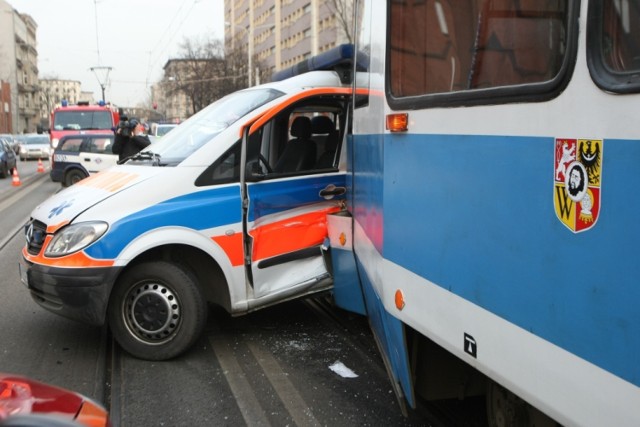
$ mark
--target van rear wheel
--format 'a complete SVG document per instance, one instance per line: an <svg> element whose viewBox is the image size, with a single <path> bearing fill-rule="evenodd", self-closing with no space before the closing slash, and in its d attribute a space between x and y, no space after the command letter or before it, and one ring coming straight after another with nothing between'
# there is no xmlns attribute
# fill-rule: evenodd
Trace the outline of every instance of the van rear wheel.
<svg viewBox="0 0 640 427"><path fill-rule="evenodd" d="M193 276L184 268L176 264L163 261L156 261L138 265L125 272L114 288L108 310L108 319L113 336L123 349L138 358L149 360L166 360L177 356L189 349L199 337L206 323L207 313L207 304Z"/></svg>

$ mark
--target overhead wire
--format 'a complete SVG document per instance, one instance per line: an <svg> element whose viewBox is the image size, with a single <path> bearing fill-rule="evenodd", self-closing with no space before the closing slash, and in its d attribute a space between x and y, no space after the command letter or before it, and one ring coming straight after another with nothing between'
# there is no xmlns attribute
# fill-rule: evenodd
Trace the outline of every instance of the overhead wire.
<svg viewBox="0 0 640 427"><path fill-rule="evenodd" d="M96 40L96 49L97 53L98 65L101 65L100 49L99 40L98 19L97 4L97 0L94 0L94 8L95 20Z"/></svg>
<svg viewBox="0 0 640 427"><path fill-rule="evenodd" d="M154 48L150 51L147 74L147 81L149 80L151 71L166 51L166 46L168 46L179 31L186 20L190 15L195 5L200 0L193 0L190 7L178 25L171 34L164 44L162 49L158 52L153 61L152 60L153 51L156 51L167 34L170 34L169 30L180 14L180 12L189 0L184 0L180 6L176 14L174 14L173 18Z"/></svg>

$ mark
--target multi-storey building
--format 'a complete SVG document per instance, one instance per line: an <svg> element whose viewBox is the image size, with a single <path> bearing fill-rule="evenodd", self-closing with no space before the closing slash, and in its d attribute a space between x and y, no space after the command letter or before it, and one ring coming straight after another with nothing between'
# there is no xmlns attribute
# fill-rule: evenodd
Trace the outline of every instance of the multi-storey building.
<svg viewBox="0 0 640 427"><path fill-rule="evenodd" d="M0 79L0 133L5 134L13 132L12 120L11 99L11 87L9 83Z"/></svg>
<svg viewBox="0 0 640 427"><path fill-rule="evenodd" d="M157 112L163 115L162 120L178 123L187 118L221 97L225 92L221 88L221 81L225 72L225 61L220 58L181 58L179 59L171 59L164 65L164 76L161 82L152 86L152 99Z"/></svg>
<svg viewBox="0 0 640 427"><path fill-rule="evenodd" d="M40 89L39 93L40 99L40 121L43 127L48 127L49 116L54 108L62 104L62 100L66 100L70 105L75 104L82 100L81 82L73 80L47 79L40 79L39 82Z"/></svg>
<svg viewBox="0 0 640 427"><path fill-rule="evenodd" d="M171 59L165 64L163 80L151 87L151 96L154 107L164 120L178 122L188 117L204 105L196 105L196 96L210 103L223 94L216 86L221 80L229 83L224 85L227 91L245 87L243 81L252 86L269 81L272 74L343 43L352 42L346 30L351 22L352 0L225 0L225 46L226 70L223 61L212 59Z"/></svg>
<svg viewBox="0 0 640 427"><path fill-rule="evenodd" d="M262 80L269 79L272 74L343 43L351 42L351 36L346 30L351 20L352 0L225 0L225 49L227 53L234 52L239 48L245 50L247 56L248 78L250 86L257 84Z"/></svg>
<svg viewBox="0 0 640 427"><path fill-rule="evenodd" d="M171 59L164 65L164 80L152 86L152 98L156 104L155 106L157 110L162 116L163 121L179 123L193 114L190 110L190 104L187 96L183 91L179 90L180 80L180 76L184 76L188 61L181 59Z"/></svg>
<svg viewBox="0 0 640 427"><path fill-rule="evenodd" d="M35 131L40 122L40 100L38 94L38 77L36 39L37 24L29 15L21 14L5 1L0 0L0 80L10 83L11 101L12 133Z"/></svg>

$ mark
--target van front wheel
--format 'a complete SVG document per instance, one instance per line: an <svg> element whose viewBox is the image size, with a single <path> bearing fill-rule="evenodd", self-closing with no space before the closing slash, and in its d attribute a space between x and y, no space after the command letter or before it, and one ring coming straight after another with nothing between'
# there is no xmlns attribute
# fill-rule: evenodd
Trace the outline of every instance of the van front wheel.
<svg viewBox="0 0 640 427"><path fill-rule="evenodd" d="M207 311L207 304L192 274L177 264L161 261L155 261L138 265L125 272L114 288L108 310L108 319L113 336L123 349L138 358L149 360L164 360L176 357L191 347L199 337L206 323Z"/></svg>

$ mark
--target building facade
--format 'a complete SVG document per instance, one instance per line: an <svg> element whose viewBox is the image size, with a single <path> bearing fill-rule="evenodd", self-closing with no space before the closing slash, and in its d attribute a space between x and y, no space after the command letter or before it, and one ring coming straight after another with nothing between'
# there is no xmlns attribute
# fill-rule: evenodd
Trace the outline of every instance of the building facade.
<svg viewBox="0 0 640 427"><path fill-rule="evenodd" d="M11 104L11 87L9 83L0 79L0 134L13 133L13 126Z"/></svg>
<svg viewBox="0 0 640 427"><path fill-rule="evenodd" d="M220 81L225 81L227 92L246 87L244 82L251 86L270 81L272 74L344 43L352 43L348 30L352 17L352 0L225 0L225 22L224 59L171 59L165 65L163 79L151 87L151 96L154 109L165 121L180 122L208 103L214 101L225 93L216 93L216 80L219 91ZM207 102L198 104L196 97L205 97ZM230 63L233 71L229 70Z"/></svg>
<svg viewBox="0 0 640 427"><path fill-rule="evenodd" d="M225 52L235 52L239 47L246 49L249 86L252 86L270 78L273 73L289 67L341 44L351 42L351 36L348 31L352 10L352 0L225 0Z"/></svg>
<svg viewBox="0 0 640 427"><path fill-rule="evenodd" d="M40 101L40 123L43 127L48 128L49 120L49 116L55 107L60 106L64 99L71 105L76 104L80 101L83 101L83 93L81 90L81 82L72 80L48 79L40 79L39 82L40 89L39 93Z"/></svg>
<svg viewBox="0 0 640 427"><path fill-rule="evenodd" d="M175 123L179 123L185 119L192 115L189 100L185 93L179 90L180 80L178 76L184 76L187 62L181 59L171 59L164 65L164 77L162 81L156 84L151 87L152 97L155 109L161 115L161 121Z"/></svg>
<svg viewBox="0 0 640 427"><path fill-rule="evenodd" d="M37 59L36 38L37 23L28 15L21 14L5 1L0 0L0 80L9 82L11 97L11 103L10 107L12 120L11 127L11 133L35 132L40 122L40 106Z"/></svg>
<svg viewBox="0 0 640 427"><path fill-rule="evenodd" d="M164 67L164 76L161 82L152 87L152 98L155 110L163 116L162 120L174 123L179 123L218 99L229 92L225 86L226 79L225 74L227 70L225 61L222 57L194 58L169 59Z"/></svg>

